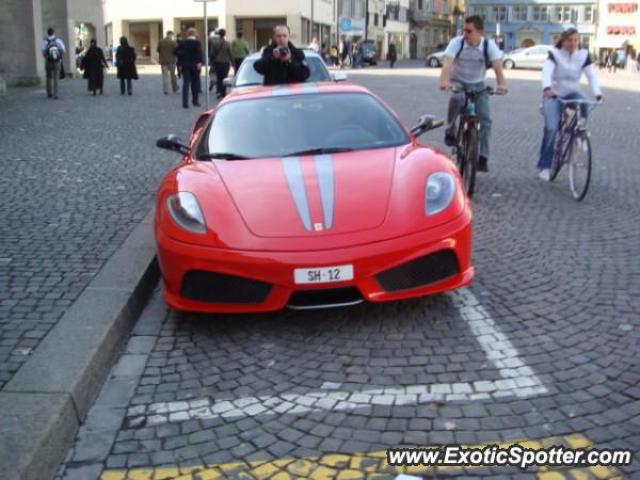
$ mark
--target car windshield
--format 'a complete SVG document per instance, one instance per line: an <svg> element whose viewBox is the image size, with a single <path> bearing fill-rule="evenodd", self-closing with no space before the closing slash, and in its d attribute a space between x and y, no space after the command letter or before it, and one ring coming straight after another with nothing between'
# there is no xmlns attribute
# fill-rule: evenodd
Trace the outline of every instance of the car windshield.
<svg viewBox="0 0 640 480"><path fill-rule="evenodd" d="M235 86L238 87L249 85L263 85L263 75L256 72L253 65L260 58L256 56L247 58L242 64L237 75L236 74ZM323 61L320 57L313 55L307 55L307 61L310 71L310 77L306 80L309 82L330 81L331 77Z"/></svg>
<svg viewBox="0 0 640 480"><path fill-rule="evenodd" d="M393 115L376 98L364 93L322 93L247 99L230 102L224 105L217 111L208 133L208 155L214 158L238 159L251 158L281 157L308 154L334 153L342 151L371 149L402 145L409 142L408 135Z"/></svg>

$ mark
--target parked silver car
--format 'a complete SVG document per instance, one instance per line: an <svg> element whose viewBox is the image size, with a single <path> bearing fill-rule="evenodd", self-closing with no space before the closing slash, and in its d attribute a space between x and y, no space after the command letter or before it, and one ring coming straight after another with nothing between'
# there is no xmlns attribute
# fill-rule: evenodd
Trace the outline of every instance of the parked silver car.
<svg viewBox="0 0 640 480"><path fill-rule="evenodd" d="M427 67L436 68L437 68L441 67L443 62L445 52L443 49L442 51L432 53L432 54L428 55L425 62Z"/></svg>
<svg viewBox="0 0 640 480"><path fill-rule="evenodd" d="M545 62L548 57L548 53L553 47L549 45L537 45L532 47L519 49L513 51L505 55L503 59L503 65L505 69L523 68L538 69L542 69Z"/></svg>

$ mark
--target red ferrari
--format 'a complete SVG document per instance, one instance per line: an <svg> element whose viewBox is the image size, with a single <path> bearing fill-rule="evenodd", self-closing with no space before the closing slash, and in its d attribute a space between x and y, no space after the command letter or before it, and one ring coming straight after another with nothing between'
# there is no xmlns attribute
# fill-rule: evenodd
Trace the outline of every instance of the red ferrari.
<svg viewBox="0 0 640 480"><path fill-rule="evenodd" d="M367 89L355 85L326 83L257 88L234 93L198 119L187 145L172 135L157 141L159 147L182 153L182 161L164 177L158 192L154 227L166 301L175 310L206 312L245 312L320 308L405 299L446 291L467 285L475 274L471 264L472 214L455 166L443 153L418 142L418 135L443 124L426 114L412 130L406 129L389 107Z"/></svg>

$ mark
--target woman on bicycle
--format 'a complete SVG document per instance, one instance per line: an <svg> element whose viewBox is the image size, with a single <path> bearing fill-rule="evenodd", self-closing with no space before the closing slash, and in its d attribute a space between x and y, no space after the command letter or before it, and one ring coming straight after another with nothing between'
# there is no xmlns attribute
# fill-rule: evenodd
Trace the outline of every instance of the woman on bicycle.
<svg viewBox="0 0 640 480"><path fill-rule="evenodd" d="M544 132L538 164L539 176L543 181L550 181L550 171L554 154L555 138L560 122L563 106L559 100L586 99L580 90L580 80L583 72L587 78L592 91L598 100L602 100L602 94L596 74L588 50L580 48L578 32L575 28L568 28L560 37L554 48L550 51L542 72ZM586 119L589 107L585 104L580 104L582 117Z"/></svg>

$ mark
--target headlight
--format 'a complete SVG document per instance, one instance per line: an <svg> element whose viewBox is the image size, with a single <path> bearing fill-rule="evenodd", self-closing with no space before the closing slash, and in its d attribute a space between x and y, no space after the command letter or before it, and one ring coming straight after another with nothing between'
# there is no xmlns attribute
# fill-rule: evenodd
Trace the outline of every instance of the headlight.
<svg viewBox="0 0 640 480"><path fill-rule="evenodd" d="M182 228L190 232L201 234L206 234L206 225L200 208L196 198L192 193L186 192L180 192L170 196L167 200L167 208L173 220Z"/></svg>
<svg viewBox="0 0 640 480"><path fill-rule="evenodd" d="M425 211L426 215L434 215L446 209L451 203L455 194L455 180L451 174L444 172L437 172L430 175L427 180L425 190Z"/></svg>

